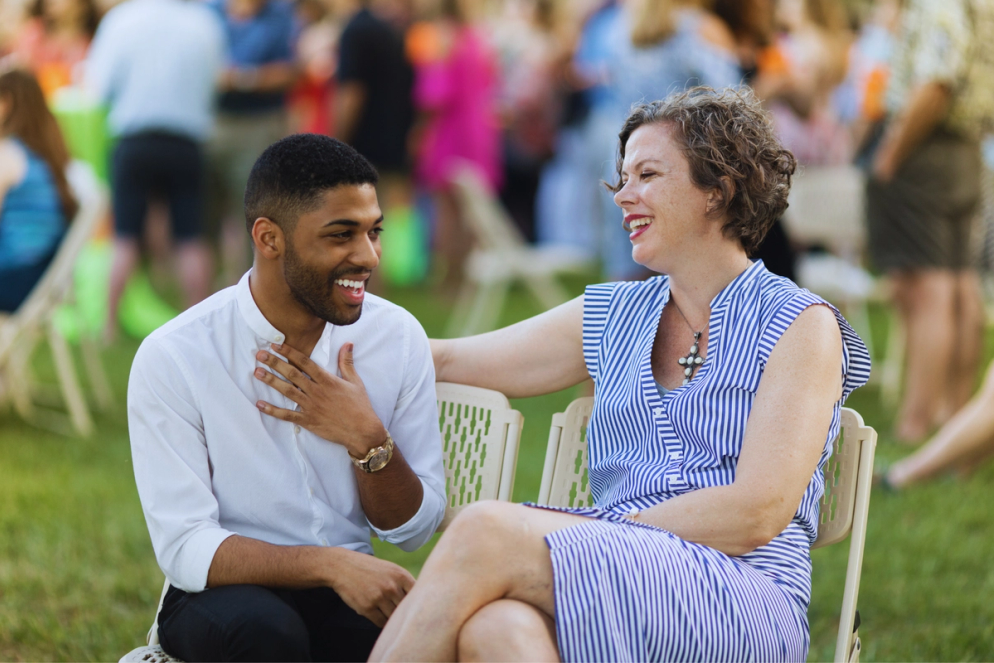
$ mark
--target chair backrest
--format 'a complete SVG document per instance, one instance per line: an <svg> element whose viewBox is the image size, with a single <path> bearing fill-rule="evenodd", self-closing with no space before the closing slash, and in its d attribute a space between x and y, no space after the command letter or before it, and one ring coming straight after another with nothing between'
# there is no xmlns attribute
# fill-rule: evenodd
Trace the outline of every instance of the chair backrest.
<svg viewBox="0 0 994 663"><path fill-rule="evenodd" d="M788 200L789 204L783 219L792 238L800 242L823 244L837 254L854 259L865 243L864 207L865 195L865 178L863 172L854 165L839 166L805 167L794 178Z"/></svg>
<svg viewBox="0 0 994 663"><path fill-rule="evenodd" d="M840 433L833 442L833 451L823 470L825 481L825 490L820 502L818 533L817 539L812 545L812 549L834 544L845 539L852 530L855 510L856 493L862 446L872 428L865 427L859 414L848 408L842 408Z"/></svg>
<svg viewBox="0 0 994 663"><path fill-rule="evenodd" d="M521 413L512 409L509 400L500 392L476 387L441 382L436 384L440 429L443 447L443 462L446 480L447 509L440 529L444 529L461 509L473 502L486 499L510 501L523 419Z"/></svg>
<svg viewBox="0 0 994 663"><path fill-rule="evenodd" d="M852 409L842 407L840 435L834 440L833 454L825 466L825 492L820 503L818 536L812 548L823 547L843 540L851 533L850 546L839 628L834 659L836 663L858 661L861 645L858 635L857 604L867 526L877 434L873 428L865 425L861 416Z"/></svg>
<svg viewBox="0 0 994 663"><path fill-rule="evenodd" d="M451 183L458 203L461 216L474 235L478 248L485 251L502 250L513 250L526 247L525 240L495 195L491 192L477 166L467 161L462 161L454 168Z"/></svg>
<svg viewBox="0 0 994 663"><path fill-rule="evenodd" d="M74 270L79 255L87 241L92 237L100 221L105 217L107 210L107 193L89 165L80 161L73 161L67 170L67 178L79 204L79 209L46 272L32 290L28 297L3 327L11 331L0 333L0 364L5 359L6 354L15 343L19 334L38 326L65 300L72 287Z"/></svg>
<svg viewBox="0 0 994 663"><path fill-rule="evenodd" d="M593 398L585 397L572 401L565 412L554 414L550 432L538 503L559 506L587 506L592 503L587 472L588 462L586 432L593 406Z"/></svg>
<svg viewBox="0 0 994 663"><path fill-rule="evenodd" d="M842 541L852 533L835 658L835 662L857 660L860 646L855 618L868 515L870 492L877 434L873 428L865 425L861 416L851 408L842 408L840 433L833 442L833 453L823 469L825 477L825 492L820 502L818 537L811 548L818 548ZM593 406L593 398L575 399L564 412L553 416L538 503L556 506L582 506L591 504L587 467L587 448L586 431Z"/></svg>

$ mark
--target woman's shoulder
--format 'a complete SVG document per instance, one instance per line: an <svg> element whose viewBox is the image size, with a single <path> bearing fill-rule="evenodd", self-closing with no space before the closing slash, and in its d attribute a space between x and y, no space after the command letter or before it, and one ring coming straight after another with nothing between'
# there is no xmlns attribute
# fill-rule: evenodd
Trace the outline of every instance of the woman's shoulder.
<svg viewBox="0 0 994 663"><path fill-rule="evenodd" d="M845 373L844 392L846 396L854 389L867 381L870 369L870 358L866 345L837 308L825 299L799 286L791 280L764 270L757 281L759 305L763 327L761 338L761 356L765 359L787 330L798 322L799 338L836 338L841 334L844 355ZM830 344L814 342L809 348L825 348Z"/></svg>
<svg viewBox="0 0 994 663"><path fill-rule="evenodd" d="M670 287L668 277L663 275L640 281L620 281L587 286L584 296L584 328L595 329L604 329L612 327L616 324L622 324L630 327L633 321L655 313L657 305Z"/></svg>
<svg viewBox="0 0 994 663"><path fill-rule="evenodd" d="M764 270L757 282L758 307L765 334L773 333L778 336L806 309L815 306L827 308L837 315L837 310L825 299L798 285L788 278Z"/></svg>

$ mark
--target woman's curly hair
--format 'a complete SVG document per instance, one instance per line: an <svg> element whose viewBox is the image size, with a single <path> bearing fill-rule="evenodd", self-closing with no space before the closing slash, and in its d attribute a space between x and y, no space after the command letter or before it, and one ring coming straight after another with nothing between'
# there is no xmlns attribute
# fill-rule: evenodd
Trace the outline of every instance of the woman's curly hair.
<svg viewBox="0 0 994 663"><path fill-rule="evenodd" d="M621 189L621 176L627 141L636 130L646 124L671 123L679 129L673 134L689 162L691 181L702 190L719 190L722 202L710 212L728 217L722 229L726 236L738 239L748 255L753 255L773 224L785 212L792 176L796 168L796 159L781 143L774 130L769 116L751 90L731 88L720 90L699 86L669 96L663 100L634 105L620 133L620 155L617 162L618 182L612 189L616 192Z"/></svg>

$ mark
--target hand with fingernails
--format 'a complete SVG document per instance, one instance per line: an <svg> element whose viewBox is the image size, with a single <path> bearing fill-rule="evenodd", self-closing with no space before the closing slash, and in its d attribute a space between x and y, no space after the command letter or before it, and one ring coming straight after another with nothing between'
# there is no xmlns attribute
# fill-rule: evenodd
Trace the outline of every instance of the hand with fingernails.
<svg viewBox="0 0 994 663"><path fill-rule="evenodd" d="M263 413L300 426L324 439L344 446L353 457L362 458L372 449L383 444L387 436L387 431L373 409L362 381L355 369L353 357L353 343L347 343L340 350L338 360L341 377L330 374L304 354L287 345L272 344L272 350L286 358L286 362L273 352L259 351L256 356L257 360L271 369L256 368L254 376L283 395L298 406L296 410L281 408L261 400L255 404Z"/></svg>

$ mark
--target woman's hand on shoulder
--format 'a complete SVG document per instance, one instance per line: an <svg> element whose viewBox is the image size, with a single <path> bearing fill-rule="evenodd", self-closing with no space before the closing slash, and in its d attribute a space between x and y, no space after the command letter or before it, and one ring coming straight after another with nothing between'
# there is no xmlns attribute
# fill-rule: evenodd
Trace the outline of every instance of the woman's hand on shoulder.
<svg viewBox="0 0 994 663"><path fill-rule="evenodd" d="M478 386L497 390L510 397L528 397L558 391L589 379L583 355L582 329L583 319L583 300L581 296L543 313L505 328L474 336L456 339L434 339L430 340L437 380Z"/></svg>

